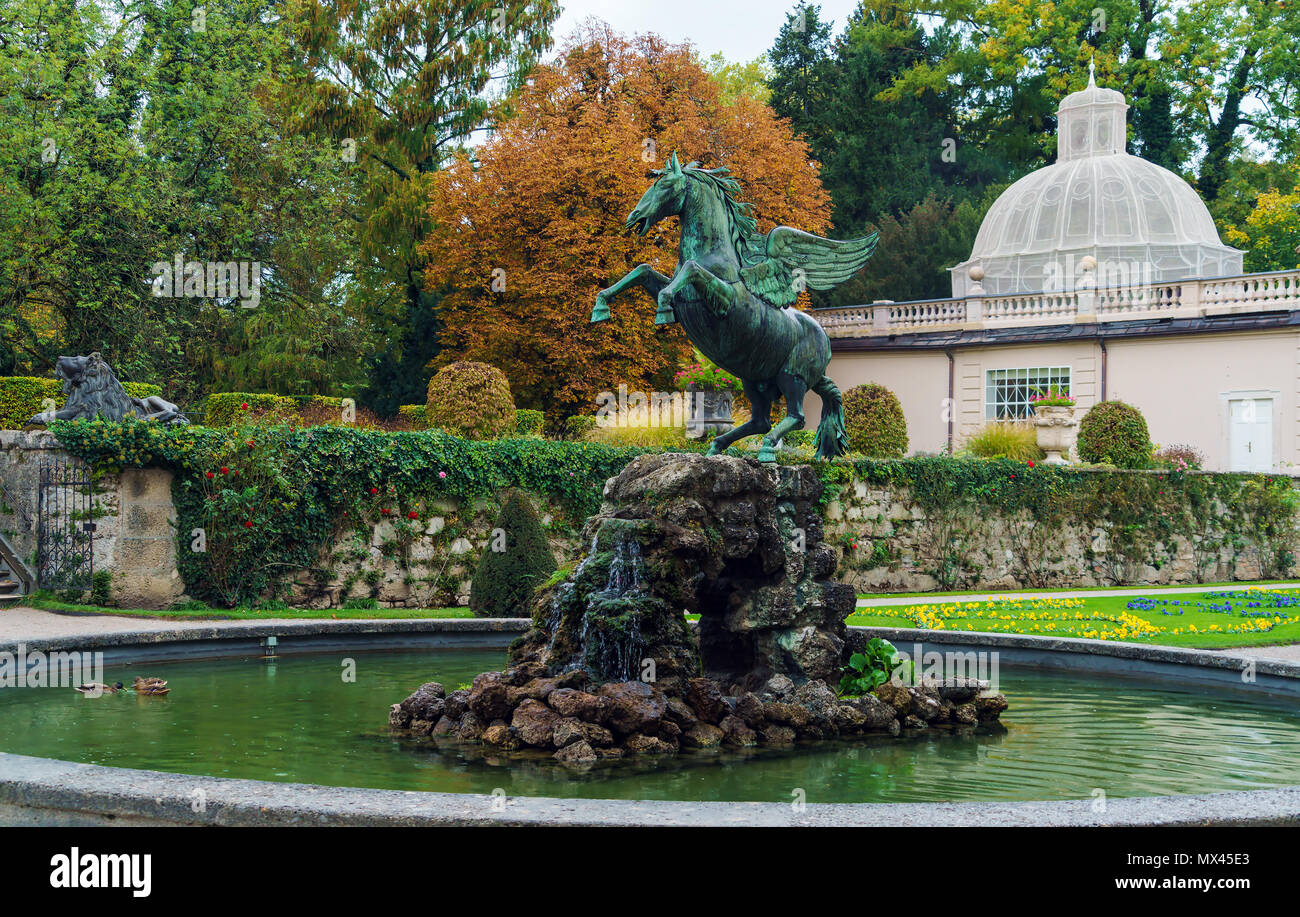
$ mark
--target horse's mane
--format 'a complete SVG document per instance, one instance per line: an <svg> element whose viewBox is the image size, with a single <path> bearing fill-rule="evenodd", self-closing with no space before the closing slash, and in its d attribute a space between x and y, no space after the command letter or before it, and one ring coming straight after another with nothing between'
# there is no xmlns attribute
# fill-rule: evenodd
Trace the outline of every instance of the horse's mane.
<svg viewBox="0 0 1300 917"><path fill-rule="evenodd" d="M693 164L683 167L684 174L707 186L720 196L728 219L731 241L742 264L753 263L756 254L749 249L755 246L761 251L762 236L757 232L756 221L750 211L752 206L738 199L741 190L740 185L727 168L705 169Z"/></svg>

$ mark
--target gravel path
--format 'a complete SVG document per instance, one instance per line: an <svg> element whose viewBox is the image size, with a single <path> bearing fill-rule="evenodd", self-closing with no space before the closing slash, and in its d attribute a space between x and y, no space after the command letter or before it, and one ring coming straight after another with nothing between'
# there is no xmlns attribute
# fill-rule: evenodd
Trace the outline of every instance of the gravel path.
<svg viewBox="0 0 1300 917"><path fill-rule="evenodd" d="M211 620L186 620L92 614L63 614L19 606L0 610L0 643L104 633L167 631L220 628L233 630L291 621L297 623L305 619Z"/></svg>

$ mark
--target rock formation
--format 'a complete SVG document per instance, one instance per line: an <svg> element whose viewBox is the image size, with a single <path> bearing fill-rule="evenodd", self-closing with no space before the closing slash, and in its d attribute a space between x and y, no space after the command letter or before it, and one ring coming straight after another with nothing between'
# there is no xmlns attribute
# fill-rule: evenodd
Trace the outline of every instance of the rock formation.
<svg viewBox="0 0 1300 917"><path fill-rule="evenodd" d="M509 749L545 749L567 765L584 766L606 758L720 746L787 745L795 741L938 725L961 726L996 720L1006 702L1000 696L980 697L984 685L965 681L926 686L885 685L877 694L840 699L831 686L838 683L847 646L844 619L854 610L854 591L832 579L838 556L823 540L817 505L823 486L810 466L776 466L728 456L658 454L639 457L606 484L604 507L583 529L590 551L567 578L539 592L533 603L532 628L510 648L508 669L480 674L469 688L447 694L438 683L428 683L390 710L391 727ZM699 614L698 634L687 624L686 614Z"/></svg>

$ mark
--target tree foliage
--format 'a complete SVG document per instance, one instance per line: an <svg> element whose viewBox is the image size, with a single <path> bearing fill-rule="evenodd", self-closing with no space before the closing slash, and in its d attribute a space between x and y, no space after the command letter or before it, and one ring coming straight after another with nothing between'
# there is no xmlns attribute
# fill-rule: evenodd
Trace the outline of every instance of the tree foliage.
<svg viewBox="0 0 1300 917"><path fill-rule="evenodd" d="M478 152L474 161L465 156L437 177L430 214L434 227L423 246L430 263L426 281L451 289L442 301L443 347L439 362L465 358L491 363L506 372L519 404L545 410L555 424L568 415L592 413L598 393L627 385L631 391L669 390L670 375L690 353L680 329L655 329L653 304L641 294L630 294L612 304L612 321L594 326L588 322L595 294L641 261L671 275L676 262L677 220L663 221L645 238L623 232L624 220L651 180L648 174L675 150L685 159L733 169L764 230L782 222L816 232L826 229L829 206L805 147L768 108L743 93L728 102L688 47L670 45L651 35L627 39L598 24L585 28L553 65L540 67L513 102L515 113Z"/></svg>

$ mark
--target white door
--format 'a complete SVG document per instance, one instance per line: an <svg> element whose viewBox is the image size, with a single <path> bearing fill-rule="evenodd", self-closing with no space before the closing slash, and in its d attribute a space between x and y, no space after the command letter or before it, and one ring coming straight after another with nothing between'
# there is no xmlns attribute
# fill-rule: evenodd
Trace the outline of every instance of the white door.
<svg viewBox="0 0 1300 917"><path fill-rule="evenodd" d="M1268 398L1230 400L1230 447L1229 451L1230 471L1245 472L1262 472L1271 471L1273 467L1273 400Z"/></svg>

